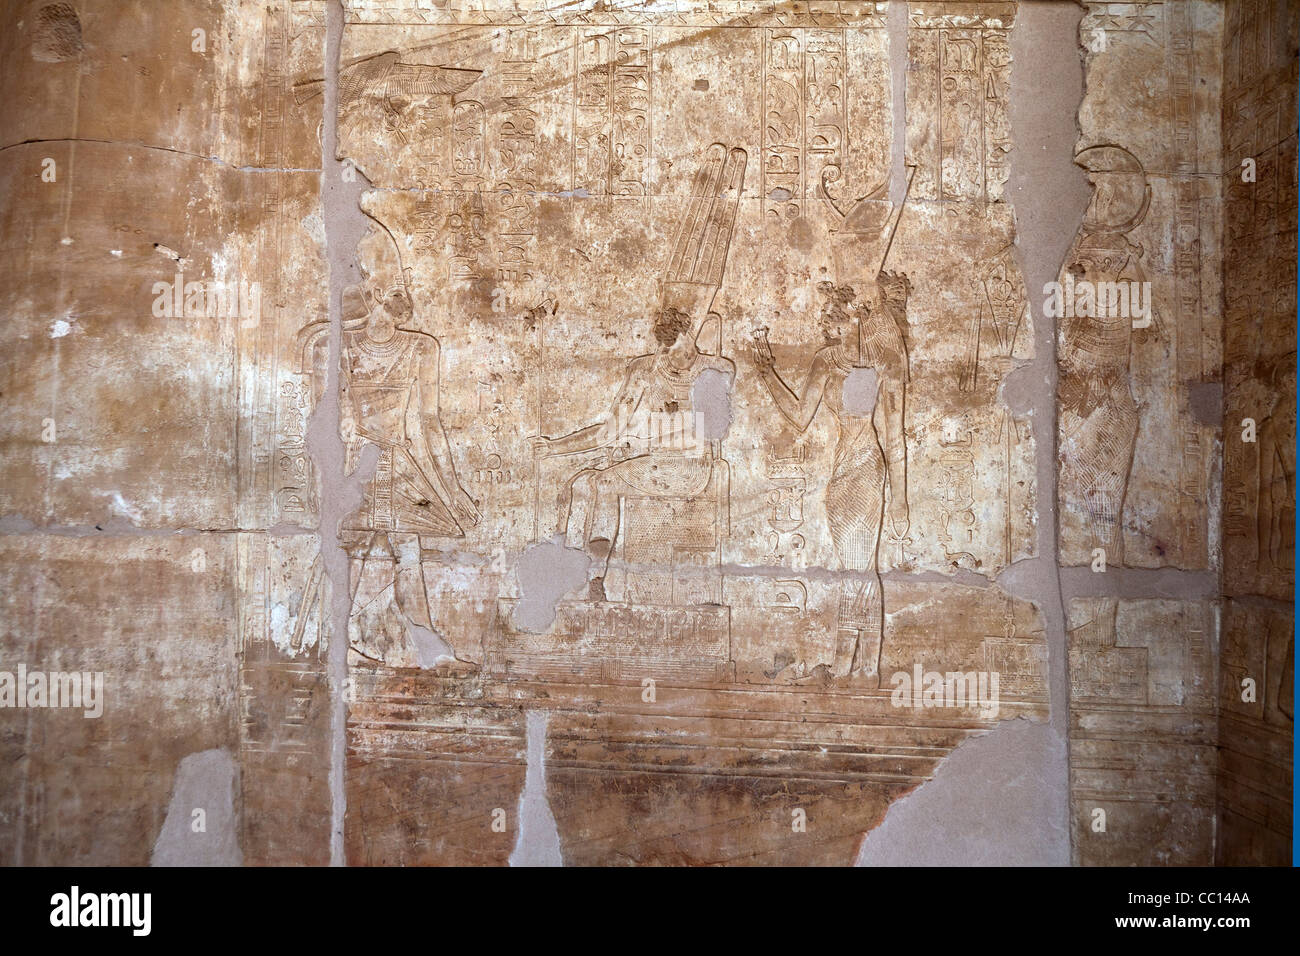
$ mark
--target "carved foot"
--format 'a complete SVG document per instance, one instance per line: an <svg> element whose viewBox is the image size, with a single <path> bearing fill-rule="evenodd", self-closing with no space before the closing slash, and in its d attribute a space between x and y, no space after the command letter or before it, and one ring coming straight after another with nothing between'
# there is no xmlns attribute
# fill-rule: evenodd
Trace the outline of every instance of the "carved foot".
<svg viewBox="0 0 1300 956"><path fill-rule="evenodd" d="M825 688L831 686L833 679L830 667L825 664L819 664L804 676L793 680L791 683L798 686L815 685Z"/></svg>

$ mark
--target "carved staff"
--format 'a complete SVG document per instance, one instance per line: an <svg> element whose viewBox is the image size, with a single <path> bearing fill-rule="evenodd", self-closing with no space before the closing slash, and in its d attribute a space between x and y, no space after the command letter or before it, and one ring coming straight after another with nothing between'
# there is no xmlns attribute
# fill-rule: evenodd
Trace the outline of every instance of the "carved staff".
<svg viewBox="0 0 1300 956"><path fill-rule="evenodd" d="M878 277L883 269L892 245L901 216L909 196L917 166L913 165L908 167L908 176L904 196L892 216L892 222L889 229L889 237L879 263L873 276Z"/></svg>
<svg viewBox="0 0 1300 956"><path fill-rule="evenodd" d="M877 282L882 273L894 240L899 222L909 196L917 166L913 165L908 167L909 171L904 195L892 217L892 222L889 229L889 236L878 265L873 275L873 279ZM894 538L898 546L899 566L906 565L905 542L911 539L895 535L891 524L888 532L890 536ZM859 362L861 362L862 348L862 334L861 317L859 317L858 326L858 340ZM895 492L891 489L891 495Z"/></svg>
<svg viewBox="0 0 1300 956"><path fill-rule="evenodd" d="M548 294L536 305L530 308L527 313L535 325L537 338L537 379L536 384L538 427L537 435L544 435L543 424L543 374L544 320L546 316L555 314L558 307L558 300ZM534 463L535 495L533 542L539 542L542 461L538 459Z"/></svg>
<svg viewBox="0 0 1300 956"><path fill-rule="evenodd" d="M898 226L910 192L917 166L913 165L908 167L908 176L904 196L891 215L887 242L874 272L869 272L873 282L878 281L891 250ZM857 323L858 339L858 364L862 364L862 323L860 315Z"/></svg>

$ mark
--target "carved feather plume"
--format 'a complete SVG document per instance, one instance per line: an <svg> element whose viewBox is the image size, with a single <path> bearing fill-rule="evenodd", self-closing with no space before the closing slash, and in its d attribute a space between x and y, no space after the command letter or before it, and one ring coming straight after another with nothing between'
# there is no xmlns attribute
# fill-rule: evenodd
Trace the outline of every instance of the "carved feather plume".
<svg viewBox="0 0 1300 956"><path fill-rule="evenodd" d="M679 227L665 278L665 282L688 282L720 287L744 180L747 157L745 150L738 148L729 149L721 143L714 143L708 149L695 178L690 205Z"/></svg>
<svg viewBox="0 0 1300 956"><path fill-rule="evenodd" d="M718 355L722 353L722 326L720 317L711 312L713 301L721 286L744 182L748 154L739 147L728 149L724 144L714 143L708 147L694 181L689 204L676 233L662 284L662 307L682 310L699 322L696 334L697 347L703 352Z"/></svg>

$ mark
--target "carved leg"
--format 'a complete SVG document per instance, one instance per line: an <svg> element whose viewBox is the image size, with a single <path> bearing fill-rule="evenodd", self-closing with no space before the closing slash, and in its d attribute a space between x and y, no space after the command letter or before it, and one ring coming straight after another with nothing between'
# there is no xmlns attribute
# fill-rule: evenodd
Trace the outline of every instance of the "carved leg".
<svg viewBox="0 0 1300 956"><path fill-rule="evenodd" d="M353 651L368 659L394 666L410 666L414 663L405 618L396 594L398 562L389 537L383 533L375 533L353 550L350 570L352 593L352 601L348 622L349 644Z"/></svg>
<svg viewBox="0 0 1300 956"><path fill-rule="evenodd" d="M856 655L859 637L859 632L851 628L842 627L837 631L835 653L832 669L832 677L839 679L848 677L852 670L852 665Z"/></svg>
<svg viewBox="0 0 1300 956"><path fill-rule="evenodd" d="M589 595L591 600L602 601L606 599L604 585L610 559L616 545L619 528L619 493L626 485L621 474L624 463L601 469L588 469L578 473L569 483L568 503L562 515L566 546L586 551L592 558L589 574Z"/></svg>
<svg viewBox="0 0 1300 956"><path fill-rule="evenodd" d="M413 645L419 640L439 640L452 655L451 661L442 657L434 670L442 676L460 676L476 672L480 665L466 659L446 636L437 631L432 620L431 607L420 556L421 546L417 535L391 535L397 562L394 590L395 603L407 626L408 638ZM427 630L428 634L420 635L415 629ZM412 652L418 659L420 655Z"/></svg>
<svg viewBox="0 0 1300 956"><path fill-rule="evenodd" d="M1094 606L1095 640L1103 646L1111 647L1117 645L1117 622L1118 600L1113 598L1098 598Z"/></svg>
<svg viewBox="0 0 1300 956"><path fill-rule="evenodd" d="M428 599L419 558L419 545L417 536L393 534L392 538L397 562L395 581L395 596L397 605L402 614L411 624L433 630Z"/></svg>
<svg viewBox="0 0 1300 956"><path fill-rule="evenodd" d="M881 584L878 574L873 573L871 578L858 585L846 608L847 593L841 600L839 627L841 634L851 628L855 636L851 658L846 664L846 673L869 681L873 679L878 680L878 671L883 631L883 604L881 596ZM837 673L840 664L837 652Z"/></svg>
<svg viewBox="0 0 1300 956"><path fill-rule="evenodd" d="M590 470L578 472L568 483L567 493L564 497L559 518L560 530L564 537L565 546L579 551L585 546L595 494L595 489L592 479L595 473Z"/></svg>
<svg viewBox="0 0 1300 956"><path fill-rule="evenodd" d="M867 681L877 680L883 629L883 605L881 599L881 586L878 575L873 574L866 582L846 584L840 602L834 664L831 675L836 678L861 678Z"/></svg>
<svg viewBox="0 0 1300 956"><path fill-rule="evenodd" d="M596 538L587 542L587 551L593 559L589 573L589 600L603 602L607 600L604 584L613 542L604 538Z"/></svg>

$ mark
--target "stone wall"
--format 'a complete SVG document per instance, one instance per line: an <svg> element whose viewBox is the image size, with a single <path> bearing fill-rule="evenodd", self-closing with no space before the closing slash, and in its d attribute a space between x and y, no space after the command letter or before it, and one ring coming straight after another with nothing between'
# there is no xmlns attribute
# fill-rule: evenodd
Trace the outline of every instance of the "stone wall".
<svg viewBox="0 0 1300 956"><path fill-rule="evenodd" d="M1295 425L1296 3L1277 0L1098 2L755 0L3 0L0 70L0 313L8 317L0 369L0 762L0 861L10 864L1285 864L1290 840Z"/></svg>

